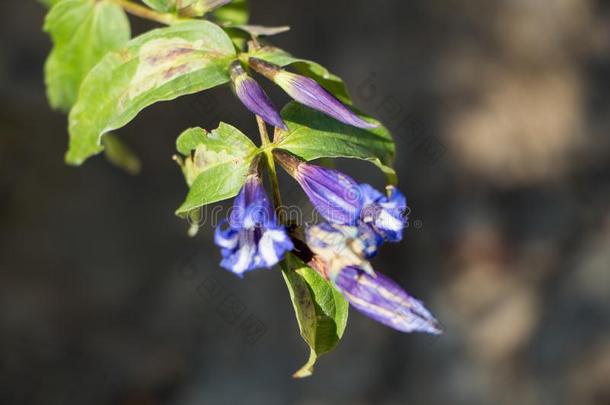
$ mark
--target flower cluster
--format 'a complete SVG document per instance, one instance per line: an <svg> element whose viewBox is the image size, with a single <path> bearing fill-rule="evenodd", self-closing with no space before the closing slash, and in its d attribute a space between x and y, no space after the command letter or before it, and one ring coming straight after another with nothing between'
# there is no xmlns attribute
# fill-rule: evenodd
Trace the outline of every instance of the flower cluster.
<svg viewBox="0 0 610 405"><path fill-rule="evenodd" d="M289 30L287 26L272 27L250 24L247 0L142 0L141 4L129 1L82 1L83 11L75 13L70 0L43 0L51 7L43 25L54 44L45 69L48 94L52 107L69 112L70 145L66 155L66 163L79 166L86 159L105 150L108 160L131 173L139 158L107 131L120 129L132 121L141 110L153 104L228 84L243 106L255 115L260 137L260 145L228 123L220 122L217 129L209 131L199 127L186 129L175 142L179 154L174 156L190 189L187 198L175 213L192 220L187 235L194 236L206 218L198 208L235 196L230 216L218 223L213 240L220 249L220 266L242 278L248 272L281 264L302 335L312 351L308 361L294 376L310 376L316 358L332 349L344 333L348 304L372 319L402 332L441 333L437 322L420 302L405 292L398 284L375 271L370 262L386 242L400 242L406 227L407 199L393 184L380 191L341 172L309 163L314 158L350 157L374 160L381 165L389 165L395 146L386 128L352 108L343 80L312 60L298 59L271 44L266 37ZM280 166L298 183L322 220L300 225L282 206L277 171ZM292 100L281 113L260 84L267 80L284 91ZM127 13L167 26L132 37ZM265 165L273 193L273 204L266 190L261 170ZM87 32L83 41L75 41L67 32ZM257 329L248 319L244 319L241 329ZM109 107L99 111L100 103ZM271 138L268 126L274 127ZM83 19L81 13L93 16Z"/></svg>
<svg viewBox="0 0 610 405"><path fill-rule="evenodd" d="M438 323L419 301L409 295L392 280L374 271L368 259L376 255L383 242L400 242L406 223L406 197L394 186L387 186L385 194L366 184L361 184L339 171L311 164L281 150L273 150L273 157L299 184L315 208L326 221L304 228L304 241L318 266L313 266L335 286L357 310L383 324L404 332L416 331L440 334ZM214 240L221 249L222 257L221 266L239 275L254 269L271 267L283 259L286 253L294 249L294 243L285 226L279 222L272 208L259 175L250 174L235 201L231 218L218 226ZM342 123L362 128L368 128L376 126L360 118L312 79L283 70L278 66L256 58L249 58L248 63L252 69L276 83L298 102L329 115ZM288 129L272 102L257 82L246 72L240 60L231 65L230 73L235 94L248 109L267 123L282 130Z"/></svg>
<svg viewBox="0 0 610 405"><path fill-rule="evenodd" d="M367 184L359 184L352 178L338 171L310 164L284 152L276 151L274 155L278 162L300 185L316 209L327 221L308 227L305 231L305 241L308 248L324 265L323 273L357 310L381 323L404 332L418 331L432 333L440 333L438 323L419 301L410 296L392 280L374 271L368 259L374 256L383 242L396 242L401 240L406 221L403 216L407 207L404 195L393 186L389 186L385 195ZM222 266L239 275L256 268L272 266L280 261L286 253L294 248L285 227L278 223L258 175L250 175L235 202L231 219L216 229L216 244L222 248Z"/></svg>
<svg viewBox="0 0 610 405"><path fill-rule="evenodd" d="M377 253L379 247L385 242L396 242L401 240L406 221L404 217L407 208L405 196L393 186L388 186L386 196L367 184L359 184L341 172L307 163L283 152L276 151L275 155L278 161L301 186L318 212L328 221L308 227L306 231L306 241L308 248L325 263L325 274L357 310L383 324L404 332L418 331L432 333L441 333L438 323L419 301L410 296L392 280L374 271L368 260Z"/></svg>

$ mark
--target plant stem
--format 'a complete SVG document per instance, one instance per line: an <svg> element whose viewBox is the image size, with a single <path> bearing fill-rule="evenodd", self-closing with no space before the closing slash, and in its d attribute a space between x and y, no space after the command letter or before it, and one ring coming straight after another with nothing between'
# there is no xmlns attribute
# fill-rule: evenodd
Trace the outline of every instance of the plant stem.
<svg viewBox="0 0 610 405"><path fill-rule="evenodd" d="M137 4L128 0L109 0L112 2L120 6L127 12L133 15L146 19L158 22L163 24L170 25L175 23L181 20L181 18L173 14L167 13L161 13L139 4Z"/></svg>
<svg viewBox="0 0 610 405"><path fill-rule="evenodd" d="M272 152L270 149L265 149L265 155L273 193L273 198L275 209L281 223L283 223L283 219L281 216L280 208L282 204L281 197L275 164ZM271 143L267 131L266 125L262 118L256 115L256 118L263 148Z"/></svg>

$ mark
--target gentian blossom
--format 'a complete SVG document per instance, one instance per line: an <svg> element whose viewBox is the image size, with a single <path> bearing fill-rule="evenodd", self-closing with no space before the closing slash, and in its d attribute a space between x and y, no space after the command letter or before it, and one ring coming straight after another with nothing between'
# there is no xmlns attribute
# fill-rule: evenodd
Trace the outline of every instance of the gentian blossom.
<svg viewBox="0 0 610 405"><path fill-rule="evenodd" d="M274 155L282 166L301 186L315 208L324 218L333 223L349 225L355 225L362 208L362 203L358 184L350 177L338 171L306 163L289 154L279 151L274 151Z"/></svg>
<svg viewBox="0 0 610 405"><path fill-rule="evenodd" d="M319 213L330 223L354 226L359 228L368 227L376 234L380 245L383 241L396 242L401 240L405 224L403 214L407 208L405 196L393 186L387 187L387 196L367 184L359 184L352 178L338 171L307 163L287 153L276 151L275 155L279 162L287 171L301 186L311 202Z"/></svg>
<svg viewBox="0 0 610 405"><path fill-rule="evenodd" d="M313 79L284 70L279 66L257 58L249 58L248 64L259 73L271 80L280 87L291 97L298 102L332 117L345 124L361 128L373 128L379 125L371 123L364 120L359 117L347 107L338 100Z"/></svg>
<svg viewBox="0 0 610 405"><path fill-rule="evenodd" d="M371 227L383 240L391 242L397 242L401 240L404 227L406 222L403 216L407 207L405 196L394 186L387 186L387 196L367 184L359 184L360 190L363 199L362 202L363 207L360 216L360 220Z"/></svg>
<svg viewBox="0 0 610 405"><path fill-rule="evenodd" d="M403 214L407 207L404 195L393 186L388 186L386 196L367 184L358 184L350 177L335 170L309 164L287 153L276 151L275 156L283 167L297 180L318 212L328 221L308 227L305 231L305 241L315 258L325 264L322 272L355 308L367 316L394 329L405 332L419 331L435 334L441 333L437 322L421 302L410 296L395 282L381 274L375 273L368 259L376 254L379 246L385 241L396 242L401 240L405 222Z"/></svg>
<svg viewBox="0 0 610 405"><path fill-rule="evenodd" d="M239 61L234 61L230 67L230 73L231 79L236 95L249 111L259 116L266 122L272 126L287 130L286 126L272 102L258 83L245 72Z"/></svg>
<svg viewBox="0 0 610 405"><path fill-rule="evenodd" d="M354 308L374 320L392 328L404 332L424 332L434 334L440 334L441 330L437 321L420 301L407 294L397 283L380 273L376 273L372 276L363 270L356 267L349 266L341 270L333 281L334 285L340 290Z"/></svg>
<svg viewBox="0 0 610 405"><path fill-rule="evenodd" d="M245 272L258 268L269 268L276 264L283 258L285 253L293 249L293 245L285 228L279 224L258 174L253 174L248 176L244 185L235 200L230 219L224 221L217 226L215 233L215 242L221 249L222 259L220 266L240 276Z"/></svg>

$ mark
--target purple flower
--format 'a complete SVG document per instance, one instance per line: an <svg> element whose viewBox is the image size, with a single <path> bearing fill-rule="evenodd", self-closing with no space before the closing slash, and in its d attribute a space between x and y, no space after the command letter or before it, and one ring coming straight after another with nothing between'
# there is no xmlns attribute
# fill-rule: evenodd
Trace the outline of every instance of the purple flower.
<svg viewBox="0 0 610 405"><path fill-rule="evenodd" d="M345 124L361 128L373 128L379 126L363 120L333 96L314 80L308 77L296 74L283 70L278 66L257 58L249 58L248 62L251 67L258 72L274 82L284 90L287 94L300 103L330 116Z"/></svg>
<svg viewBox="0 0 610 405"><path fill-rule="evenodd" d="M230 72L231 78L236 95L248 110L259 116L266 122L272 126L287 130L287 127L280 116L272 102L258 83L245 72L239 61L234 61L230 67Z"/></svg>
<svg viewBox="0 0 610 405"><path fill-rule="evenodd" d="M253 174L248 177L238 196L236 197L230 219L219 224L215 232L215 243L221 248L222 260L220 265L236 274L241 276L244 272L263 267L269 268L279 262L286 252L293 249L293 245L284 227L278 223L264 188L258 175Z"/></svg>
<svg viewBox="0 0 610 405"><path fill-rule="evenodd" d="M396 242L401 240L405 224L403 215L407 207L405 196L393 186L387 186L387 196L378 191L368 184L358 184L350 177L338 171L307 163L293 156L283 152L275 151L275 156L280 164L297 180L316 209L325 219L332 223L361 227L368 227L378 238L378 245L385 241Z"/></svg>
<svg viewBox="0 0 610 405"><path fill-rule="evenodd" d="M394 186L387 186L387 197L367 184L360 184L360 189L363 199L363 208L360 215L360 220L372 228L383 240L391 242L397 242L401 240L405 224L404 214L407 208L405 196Z"/></svg>
<svg viewBox="0 0 610 405"><path fill-rule="evenodd" d="M362 207L362 200L358 184L350 177L338 171L306 163L284 152L276 151L274 153L280 163L287 171L301 186L311 202L319 213L330 222L349 225L355 225Z"/></svg>
<svg viewBox="0 0 610 405"><path fill-rule="evenodd" d="M391 328L404 332L424 332L434 334L440 334L441 330L438 322L423 305L420 301L410 296L396 282L377 272L373 277L357 267L347 267L341 270L333 281L335 285L348 300L350 304L365 315Z"/></svg>

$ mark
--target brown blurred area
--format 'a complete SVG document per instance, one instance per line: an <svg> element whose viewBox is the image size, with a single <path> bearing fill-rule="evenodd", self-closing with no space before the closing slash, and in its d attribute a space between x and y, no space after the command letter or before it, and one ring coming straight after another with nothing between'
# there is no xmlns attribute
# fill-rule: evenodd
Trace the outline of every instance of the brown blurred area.
<svg viewBox="0 0 610 405"><path fill-rule="evenodd" d="M255 125L226 88L151 107L118 133L138 152L143 162L142 174L132 178L97 157L76 170L62 163L66 142L65 117L48 109L41 70L51 43L41 31L44 8L34 2L6 2L0 18L0 348L0 403L5 404L395 404L561 404L610 405L610 3L601 0L409 1L252 1L252 22L270 25L290 24L293 30L272 40L296 55L316 60L345 79L358 107L381 119L396 136L398 174L413 213L403 243L386 246L373 266L395 278L433 311L444 325L443 336L404 335L387 329L352 311L344 339L336 351L321 359L313 377L297 382L289 377L307 357L279 270L261 271L240 280L220 269L210 227L204 227L194 240L186 235L186 224L172 214L187 191L172 158L175 136L191 125L213 128L223 119L254 135ZM265 333L252 343L226 311L227 298L263 324ZM340 162L339 166L357 178L381 186L383 177L364 162ZM220 291L222 303L209 294L211 285ZM153 26L134 21L135 33ZM281 93L270 91L280 104Z"/></svg>

